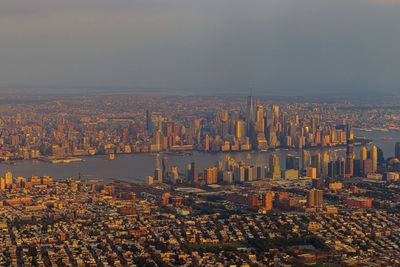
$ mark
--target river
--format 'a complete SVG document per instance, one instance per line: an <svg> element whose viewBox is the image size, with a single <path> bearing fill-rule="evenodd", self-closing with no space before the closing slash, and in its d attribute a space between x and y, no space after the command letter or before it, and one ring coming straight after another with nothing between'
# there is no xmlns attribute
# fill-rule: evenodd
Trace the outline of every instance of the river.
<svg viewBox="0 0 400 267"><path fill-rule="evenodd" d="M29 177L33 175L41 176L48 175L56 179L71 178L78 178L80 173L82 179L115 179L134 182L143 182L146 176L153 174L156 163L155 155L151 154L118 154L114 160L110 160L105 156L101 156L83 157L84 161L79 162L63 163L54 164L36 160L15 161L14 165L3 163L0 164L0 175L3 177L5 172L10 171L16 176ZM243 161L250 164L268 164L268 159L272 152L269 151L265 152L247 152L223 153L209 153L195 152L191 155L166 155L160 154L160 158L168 156L169 166L177 166L180 173L185 173L185 165L196 160L199 164L199 171L212 165L219 160L224 160L228 155L238 161ZM394 145L396 141L400 142L400 131L373 131L371 132L356 130L354 135L366 137L374 141L377 146L383 149L385 158L394 156ZM299 155L299 152L295 150L280 150L275 152L279 156L281 168L285 169L285 158L287 154ZM344 154L345 149L336 149L338 154ZM355 148L356 158L359 154L359 148ZM391 137L393 140L381 140L385 137Z"/></svg>

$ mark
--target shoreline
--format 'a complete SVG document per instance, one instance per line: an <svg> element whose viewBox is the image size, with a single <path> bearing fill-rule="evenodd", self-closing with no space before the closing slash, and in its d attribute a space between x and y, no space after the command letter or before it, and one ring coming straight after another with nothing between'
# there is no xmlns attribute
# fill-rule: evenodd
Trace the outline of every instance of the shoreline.
<svg viewBox="0 0 400 267"><path fill-rule="evenodd" d="M162 155L173 156L191 156L195 153L209 154L213 155L218 154L225 154L248 153L272 153L280 151L293 151L298 152L304 150L308 150L312 151L328 149L342 149L346 147L346 144L340 144L338 145L321 147L323 146L313 146L305 147L301 149L292 147L280 147L272 148L265 150L252 150L230 151L205 151L201 150L179 151L171 151L149 152L141 152L123 153L115 154L116 159L119 155L142 155L153 156L158 154ZM103 158L109 161L108 154L95 154L93 155L82 155L76 156L72 155L60 156L43 156L38 158L24 159L1 159L0 163L4 164L15 165L16 162L21 161L33 161L35 160L48 163L55 164L62 163L81 162L85 162L84 158ZM369 145L373 143L373 140L367 138L361 137L355 137L355 139L359 138L364 142L360 142L354 143L354 147L365 145Z"/></svg>
<svg viewBox="0 0 400 267"><path fill-rule="evenodd" d="M368 128L370 129L362 128L357 128L353 127L353 130L368 132L374 132L372 131L383 132L396 131L400 131L400 128L395 127L393 128Z"/></svg>

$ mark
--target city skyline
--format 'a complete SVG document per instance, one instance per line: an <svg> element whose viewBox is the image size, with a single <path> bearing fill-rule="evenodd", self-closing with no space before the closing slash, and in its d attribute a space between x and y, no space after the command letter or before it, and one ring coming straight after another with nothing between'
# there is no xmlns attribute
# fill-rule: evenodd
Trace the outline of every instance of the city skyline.
<svg viewBox="0 0 400 267"><path fill-rule="evenodd" d="M0 0L0 266L145 267L191 266L400 266L400 64L400 0L245 0L60 0Z"/></svg>
<svg viewBox="0 0 400 267"><path fill-rule="evenodd" d="M246 98L118 95L19 96L1 98L0 108L0 264L6 266L186 266L190 265L213 266L245 265L252 266L333 264L337 265L376 264L399 265L400 157L399 121L400 113L398 104L354 104L350 101L331 103L266 101L253 94Z"/></svg>

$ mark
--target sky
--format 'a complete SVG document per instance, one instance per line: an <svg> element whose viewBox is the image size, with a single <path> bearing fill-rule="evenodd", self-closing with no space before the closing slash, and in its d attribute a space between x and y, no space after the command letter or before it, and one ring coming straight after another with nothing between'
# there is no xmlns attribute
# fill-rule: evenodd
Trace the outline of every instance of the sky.
<svg viewBox="0 0 400 267"><path fill-rule="evenodd" d="M34 90L41 88L61 93L76 90L103 90L111 92L121 90L136 90L140 92L155 92L193 94L224 94L248 92L251 87L256 94L265 95L340 94L400 94L400 0L0 0L0 90L23 88Z"/></svg>

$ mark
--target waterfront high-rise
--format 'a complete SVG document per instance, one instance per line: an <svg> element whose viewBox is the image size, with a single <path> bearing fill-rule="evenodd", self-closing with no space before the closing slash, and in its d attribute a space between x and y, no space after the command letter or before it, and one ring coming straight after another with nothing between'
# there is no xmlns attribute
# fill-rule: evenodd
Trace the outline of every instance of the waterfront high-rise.
<svg viewBox="0 0 400 267"><path fill-rule="evenodd" d="M5 182L6 186L11 185L13 181L12 178L12 174L9 170L7 173L6 171L5 178Z"/></svg>
<svg viewBox="0 0 400 267"><path fill-rule="evenodd" d="M206 151L206 152L210 150L210 138L208 134L206 134L205 139L204 151Z"/></svg>
<svg viewBox="0 0 400 267"><path fill-rule="evenodd" d="M289 154L286 158L286 169L289 170L289 169L300 170L300 158L297 156L291 155Z"/></svg>
<svg viewBox="0 0 400 267"><path fill-rule="evenodd" d="M191 176L190 178L191 182L196 183L198 183L198 163L196 162L192 162L191 164L191 168L190 172Z"/></svg>
<svg viewBox="0 0 400 267"><path fill-rule="evenodd" d="M5 179L2 177L0 179L0 190L4 191L6 187Z"/></svg>
<svg viewBox="0 0 400 267"><path fill-rule="evenodd" d="M311 166L311 156L309 151L307 150L302 150L302 168L305 169L306 169L306 168Z"/></svg>
<svg viewBox="0 0 400 267"><path fill-rule="evenodd" d="M171 175L170 180L174 182L179 178L178 169L178 167L176 166L172 166L171 169Z"/></svg>
<svg viewBox="0 0 400 267"><path fill-rule="evenodd" d="M281 178L281 172L279 162L279 157L275 154L274 154L270 156L269 162L270 178L277 179L277 178Z"/></svg>
<svg viewBox="0 0 400 267"><path fill-rule="evenodd" d="M218 182L218 169L215 167L209 167L211 168L206 168L203 173L204 179L207 185L208 184L214 184Z"/></svg>
<svg viewBox="0 0 400 267"><path fill-rule="evenodd" d="M190 181L191 177L191 167L192 165L191 164L187 164L186 167L186 172L185 172L187 179L189 179Z"/></svg>
<svg viewBox="0 0 400 267"><path fill-rule="evenodd" d="M163 157L162 160L162 175L164 180L167 180L168 176L169 167L168 166L168 159L167 157Z"/></svg>
<svg viewBox="0 0 400 267"><path fill-rule="evenodd" d="M156 168L154 174L154 178L156 182L161 183L163 182L162 174L162 170L158 168Z"/></svg>
<svg viewBox="0 0 400 267"><path fill-rule="evenodd" d="M400 160L400 142L396 142L395 147L395 157Z"/></svg>

